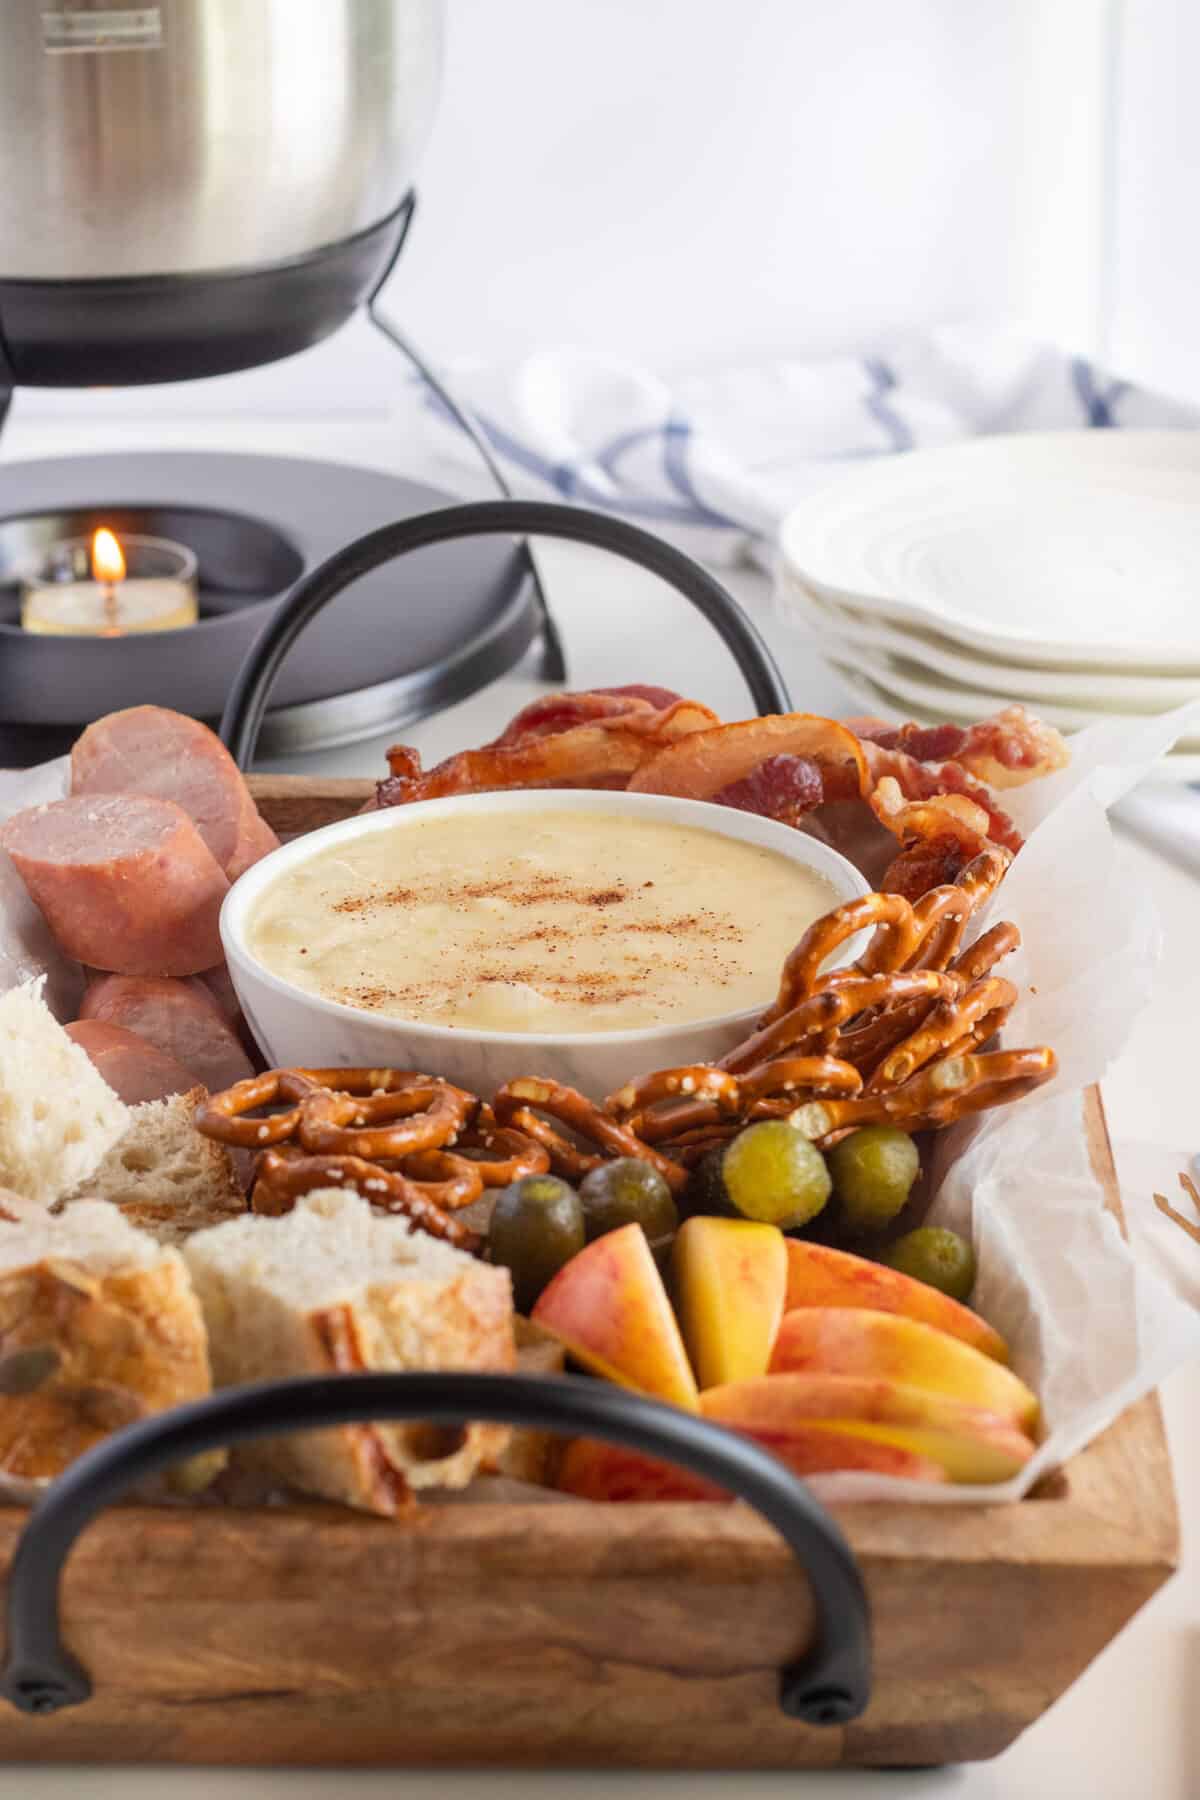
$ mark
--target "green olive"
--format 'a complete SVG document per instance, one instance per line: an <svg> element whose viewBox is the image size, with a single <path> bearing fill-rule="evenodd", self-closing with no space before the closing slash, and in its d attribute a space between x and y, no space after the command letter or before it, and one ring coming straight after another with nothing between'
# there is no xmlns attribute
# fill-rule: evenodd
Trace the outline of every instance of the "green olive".
<svg viewBox="0 0 1200 1800"><path fill-rule="evenodd" d="M627 1157L601 1164L586 1175L579 1189L588 1241L631 1223L640 1224L651 1244L674 1233L678 1225L678 1212L668 1184L658 1170L642 1159Z"/></svg>
<svg viewBox="0 0 1200 1800"><path fill-rule="evenodd" d="M502 1190L497 1197L489 1229L490 1260L508 1267L512 1276L514 1301L517 1311L527 1315L552 1277L585 1246L584 1213L578 1193L566 1183L550 1175L533 1175Z"/></svg>
<svg viewBox="0 0 1200 1800"><path fill-rule="evenodd" d="M722 1169L725 1146L719 1145L704 1156L692 1170L681 1198L682 1209L686 1216L724 1216L733 1212L725 1187Z"/></svg>
<svg viewBox="0 0 1200 1800"><path fill-rule="evenodd" d="M739 1216L791 1230L806 1224L825 1208L831 1189L831 1177L824 1160L812 1142L785 1119L761 1121L746 1128L723 1150L721 1173L730 1204Z"/></svg>
<svg viewBox="0 0 1200 1800"><path fill-rule="evenodd" d="M842 1220L853 1236L882 1230L896 1217L906 1203L919 1172L919 1153L911 1136L895 1127L870 1124L852 1133L826 1153Z"/></svg>
<svg viewBox="0 0 1200 1800"><path fill-rule="evenodd" d="M947 1228L926 1226L913 1230L893 1243L879 1259L888 1266L937 1289L957 1301L967 1302L973 1288L976 1275L976 1258L971 1244L957 1233Z"/></svg>

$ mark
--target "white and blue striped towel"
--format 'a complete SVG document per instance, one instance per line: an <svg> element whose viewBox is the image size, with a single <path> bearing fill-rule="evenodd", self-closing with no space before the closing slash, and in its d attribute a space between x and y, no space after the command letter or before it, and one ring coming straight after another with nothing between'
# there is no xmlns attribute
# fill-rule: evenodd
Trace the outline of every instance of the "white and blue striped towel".
<svg viewBox="0 0 1200 1800"><path fill-rule="evenodd" d="M721 563L768 552L780 519L803 495L828 480L836 465L995 432L1079 427L1198 426L1200 412L1113 378L1088 361L1006 330L955 327L911 337L869 354L809 360L777 358L668 379L614 358L569 349L540 351L513 367L448 371L455 391L486 434L516 492L612 510L654 529L705 560ZM430 395L436 454L454 462L460 488L479 476L477 454Z"/></svg>

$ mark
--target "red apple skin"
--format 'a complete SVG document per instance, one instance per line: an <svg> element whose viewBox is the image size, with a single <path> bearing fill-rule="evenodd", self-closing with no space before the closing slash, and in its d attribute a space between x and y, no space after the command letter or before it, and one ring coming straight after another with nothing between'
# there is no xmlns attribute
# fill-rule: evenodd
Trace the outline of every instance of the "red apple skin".
<svg viewBox="0 0 1200 1800"><path fill-rule="evenodd" d="M569 1444L559 1467L557 1485L561 1491L592 1501L623 1502L684 1501L729 1502L732 1496L715 1485L672 1464L600 1440L576 1439Z"/></svg>
<svg viewBox="0 0 1200 1800"><path fill-rule="evenodd" d="M665 1501L728 1502L734 1497L715 1485L670 1464L599 1440L576 1439L567 1447L558 1476L558 1489L579 1498L607 1502L644 1503ZM757 1431L746 1434L778 1457L798 1477L845 1471L866 1472L932 1483L945 1483L946 1471L933 1460L889 1444L861 1440L831 1422L813 1422L785 1432Z"/></svg>
<svg viewBox="0 0 1200 1800"><path fill-rule="evenodd" d="M969 1308L924 1283L868 1259L822 1245L789 1238L787 1242L788 1278L784 1312L803 1307L855 1307L896 1313L942 1330L1006 1365L1010 1359L1008 1346L1000 1334Z"/></svg>
<svg viewBox="0 0 1200 1800"><path fill-rule="evenodd" d="M896 1445L856 1437L853 1425L837 1420L813 1420L780 1433L760 1428L744 1433L779 1458L799 1477L838 1472L863 1472L942 1485L949 1479L943 1466L930 1457Z"/></svg>
<svg viewBox="0 0 1200 1800"><path fill-rule="evenodd" d="M787 1372L872 1377L949 1396L1000 1415L1021 1431L1030 1434L1038 1427L1039 1407L1036 1395L1008 1368L947 1333L916 1319L866 1308L802 1307L785 1313L775 1340L769 1373Z"/></svg>
<svg viewBox="0 0 1200 1800"><path fill-rule="evenodd" d="M532 1320L556 1337L579 1362L613 1382L696 1413L699 1407L698 1392L679 1329L646 1236L639 1225L632 1223L597 1238L568 1262L544 1289L531 1314Z"/></svg>

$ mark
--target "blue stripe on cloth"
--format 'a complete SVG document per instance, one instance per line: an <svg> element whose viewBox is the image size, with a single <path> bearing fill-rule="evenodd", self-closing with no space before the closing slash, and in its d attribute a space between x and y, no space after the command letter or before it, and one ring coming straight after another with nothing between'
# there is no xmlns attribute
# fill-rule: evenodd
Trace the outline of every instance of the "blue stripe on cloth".
<svg viewBox="0 0 1200 1800"><path fill-rule="evenodd" d="M1119 427L1113 409L1129 388L1129 383L1119 380L1111 381L1103 392L1097 384L1095 367L1086 359L1077 356L1071 360L1070 366L1072 382L1090 427L1100 429L1114 429Z"/></svg>
<svg viewBox="0 0 1200 1800"><path fill-rule="evenodd" d="M593 457L593 463L617 480L617 465L627 452L660 436L663 430L662 423L629 429L610 441L608 445Z"/></svg>
<svg viewBox="0 0 1200 1800"><path fill-rule="evenodd" d="M914 444L913 434L907 423L888 403L885 396L899 386L897 377L888 364L879 358L864 359L863 367L874 386L865 399L866 408L890 436L892 449L898 452L910 450Z"/></svg>
<svg viewBox="0 0 1200 1800"><path fill-rule="evenodd" d="M675 490L692 504L702 522L716 527L737 528L737 521L708 506L696 489L688 462L688 448L692 435L691 427L686 420L674 416L669 418L663 428L663 463L664 469Z"/></svg>
<svg viewBox="0 0 1200 1800"><path fill-rule="evenodd" d="M590 483L585 466L573 462L553 463L478 410L471 409L477 425L498 453L548 486L554 487L564 498L595 508L668 524L733 526L736 522L714 513L691 495L686 487L681 490L690 503L685 505L626 495L615 495ZM447 423L458 425L452 414L439 397L426 386L425 403ZM617 439L593 463L605 471L630 443ZM650 437L664 433L665 427L654 427L646 435ZM631 441L635 434L627 433L622 435Z"/></svg>

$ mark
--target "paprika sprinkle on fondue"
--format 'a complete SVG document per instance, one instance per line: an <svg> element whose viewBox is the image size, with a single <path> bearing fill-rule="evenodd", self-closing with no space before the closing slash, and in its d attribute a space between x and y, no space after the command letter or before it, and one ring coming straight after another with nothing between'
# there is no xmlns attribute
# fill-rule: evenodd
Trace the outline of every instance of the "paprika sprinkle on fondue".
<svg viewBox="0 0 1200 1800"><path fill-rule="evenodd" d="M406 820L333 846L290 868L265 890L248 921L248 946L265 967L303 989L354 1007L431 1024L508 1032L603 1032L690 1021L749 1009L771 998L780 962L807 926L838 898L825 878L781 853L698 827L618 815L550 810Z"/></svg>

